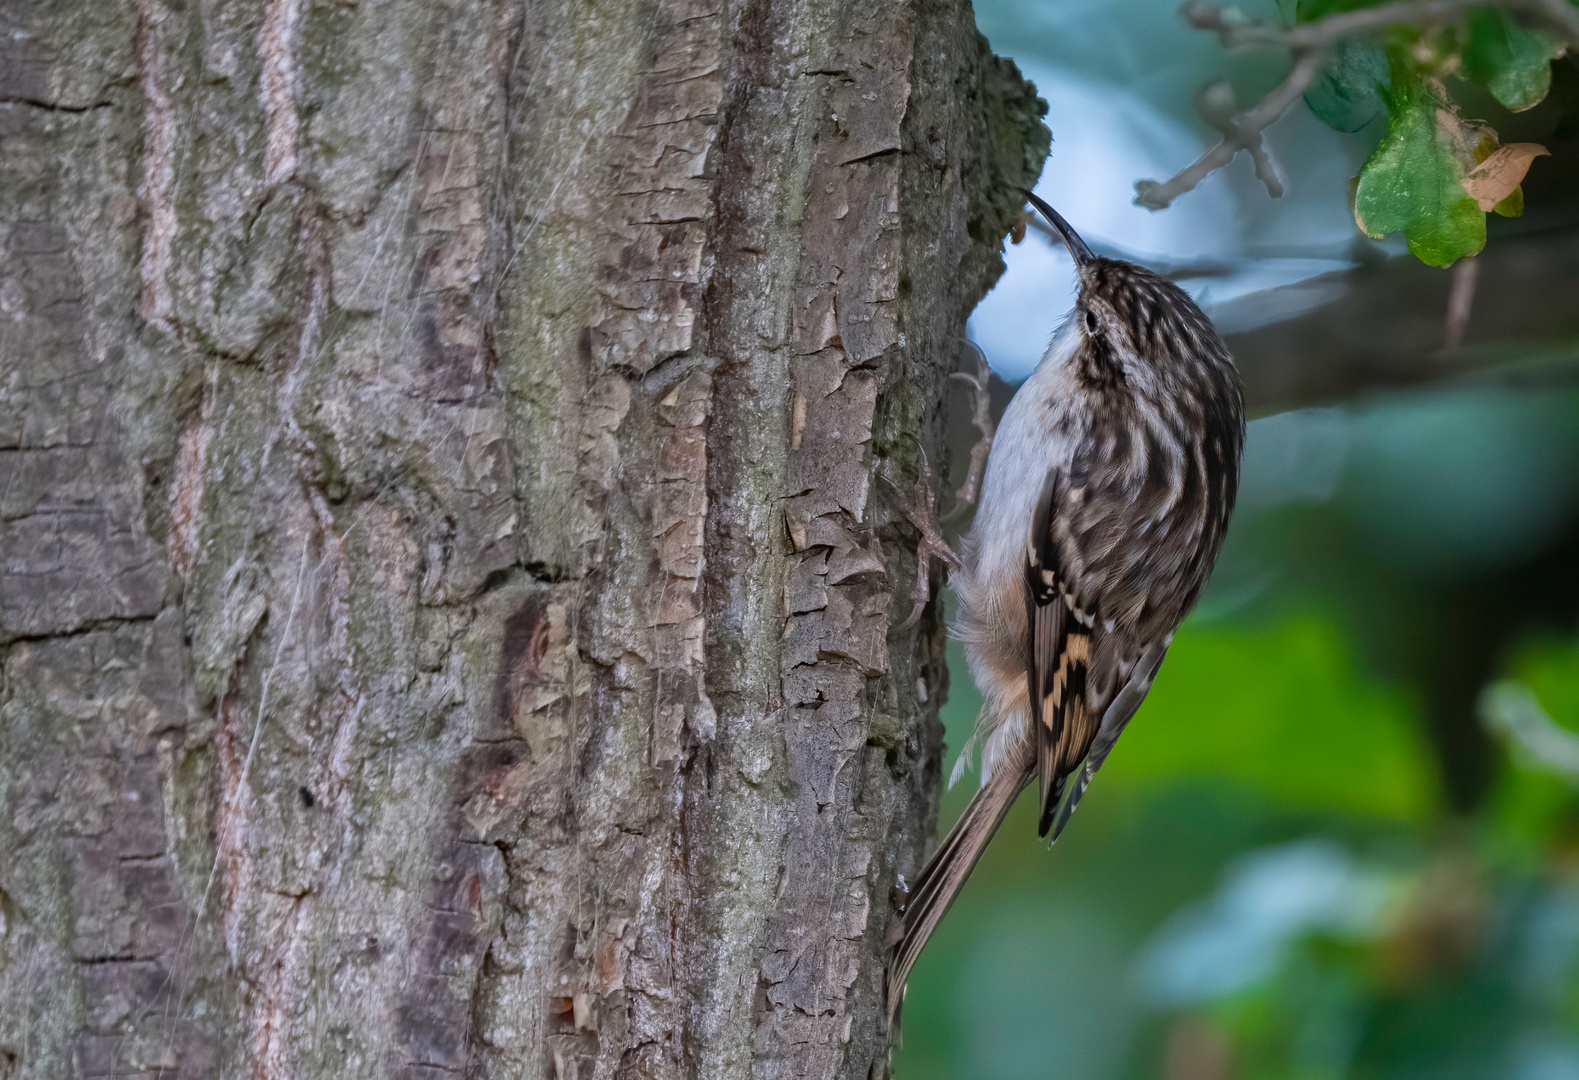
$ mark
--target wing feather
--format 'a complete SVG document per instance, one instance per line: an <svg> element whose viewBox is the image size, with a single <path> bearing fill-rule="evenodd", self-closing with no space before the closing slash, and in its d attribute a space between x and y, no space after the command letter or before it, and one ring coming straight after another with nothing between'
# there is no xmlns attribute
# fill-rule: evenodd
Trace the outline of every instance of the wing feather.
<svg viewBox="0 0 1579 1080"><path fill-rule="evenodd" d="M1064 477L1055 469L1048 477L1037 503L1026 550L1025 583L1028 626L1027 680L1040 795L1039 835L1047 835L1060 804L1066 778L1078 765L1097 730L1086 704L1095 614L1082 608L1060 566L1058 539L1054 529Z"/></svg>
<svg viewBox="0 0 1579 1080"><path fill-rule="evenodd" d="M1058 808L1051 830L1051 838L1055 842L1067 824L1094 776L1100 768L1127 724L1146 696L1157 671L1167 651L1168 643L1164 642L1147 649L1133 669L1129 679L1106 710L1084 760L1079 766L1074 780Z"/></svg>

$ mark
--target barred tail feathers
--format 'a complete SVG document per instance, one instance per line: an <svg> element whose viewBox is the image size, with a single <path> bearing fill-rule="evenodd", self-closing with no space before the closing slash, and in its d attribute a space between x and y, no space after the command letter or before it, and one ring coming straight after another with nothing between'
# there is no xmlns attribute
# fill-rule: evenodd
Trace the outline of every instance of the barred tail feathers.
<svg viewBox="0 0 1579 1080"><path fill-rule="evenodd" d="M1021 763L1003 762L975 796L918 876L901 915L900 933L891 953L886 987L888 1020L891 1032L896 1028L907 978L925 944L960 892L981 855L1022 790L1036 778L1035 752L1028 747Z"/></svg>

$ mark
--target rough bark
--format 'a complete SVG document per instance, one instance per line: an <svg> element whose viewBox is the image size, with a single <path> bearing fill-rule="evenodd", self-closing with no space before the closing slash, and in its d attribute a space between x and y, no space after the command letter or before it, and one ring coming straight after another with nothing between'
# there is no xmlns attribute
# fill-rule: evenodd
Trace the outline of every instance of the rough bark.
<svg viewBox="0 0 1579 1080"><path fill-rule="evenodd" d="M998 246L1047 147L1033 90L976 33L966 4L900 2L463 0L0 0L0 915L0 1077L860 1076L885 1072L880 963L897 874L913 871L933 820L945 671L936 616L906 630L915 537L889 484L909 492L923 448L938 446L943 378L955 364L965 315L999 270Z"/></svg>

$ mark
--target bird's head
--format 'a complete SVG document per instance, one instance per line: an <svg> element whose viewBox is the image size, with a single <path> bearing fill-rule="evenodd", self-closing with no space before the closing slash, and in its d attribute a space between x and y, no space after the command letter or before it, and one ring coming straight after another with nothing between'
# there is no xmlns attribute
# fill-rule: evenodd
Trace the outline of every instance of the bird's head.
<svg viewBox="0 0 1579 1080"><path fill-rule="evenodd" d="M1229 354L1213 324L1184 290L1149 269L1124 260L1097 256L1061 215L1033 193L1025 194L1062 240L1075 262L1080 284L1072 317L1081 340L1074 359L1083 380L1097 386L1129 385L1133 390L1178 389L1177 380L1238 383Z"/></svg>

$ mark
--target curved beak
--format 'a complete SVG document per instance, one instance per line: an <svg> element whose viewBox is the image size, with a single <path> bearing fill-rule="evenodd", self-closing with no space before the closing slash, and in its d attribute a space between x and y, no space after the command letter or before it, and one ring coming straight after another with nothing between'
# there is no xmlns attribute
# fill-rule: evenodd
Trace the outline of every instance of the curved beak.
<svg viewBox="0 0 1579 1080"><path fill-rule="evenodd" d="M1025 194L1029 202L1042 214L1061 237L1078 267L1083 267L1094 258L1092 251L1062 216L1044 201L1027 189Z"/></svg>

